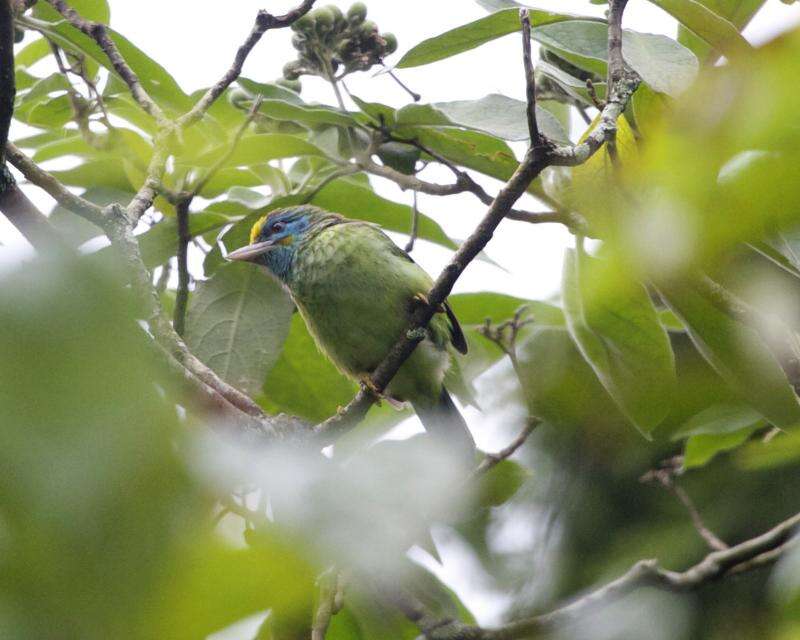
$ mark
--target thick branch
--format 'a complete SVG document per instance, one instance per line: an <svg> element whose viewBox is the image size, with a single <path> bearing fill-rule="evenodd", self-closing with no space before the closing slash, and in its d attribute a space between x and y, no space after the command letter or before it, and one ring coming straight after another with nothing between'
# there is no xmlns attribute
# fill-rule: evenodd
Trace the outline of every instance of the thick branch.
<svg viewBox="0 0 800 640"><path fill-rule="evenodd" d="M56 248L64 248L64 245L56 231L50 224L47 218L20 189L5 164L0 164L0 211L33 247L41 251L46 252Z"/></svg>
<svg viewBox="0 0 800 640"><path fill-rule="evenodd" d="M4 149L8 136L10 125L13 115L16 87L15 82L14 57L14 14L11 0L0 0L0 165L4 162Z"/></svg>
<svg viewBox="0 0 800 640"><path fill-rule="evenodd" d="M173 321L174 331L183 338L185 330L185 319L189 294L190 276L188 266L188 246L191 239L189 224L189 208L192 200L192 196L181 199L176 206L177 236L178 241L176 258L178 274L178 287L176 293Z"/></svg>

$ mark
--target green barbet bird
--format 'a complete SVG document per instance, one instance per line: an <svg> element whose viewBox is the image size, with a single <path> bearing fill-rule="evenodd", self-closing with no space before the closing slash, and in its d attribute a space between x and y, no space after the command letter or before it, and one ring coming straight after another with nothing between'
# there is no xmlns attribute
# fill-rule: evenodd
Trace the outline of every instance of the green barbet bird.
<svg viewBox="0 0 800 640"><path fill-rule="evenodd" d="M266 267L288 290L319 348L342 373L360 382L367 382L370 375L409 326L415 306L423 300L433 284L430 276L374 224L349 219L313 206L306 205L276 210L258 221L252 228L249 245L232 252L227 259L249 261ZM446 302L429 324L426 337L394 376L384 393L387 398L410 402L427 430L449 446L473 452L474 443L466 424L444 386L445 373L453 366L451 347L464 354L467 350L466 340L456 317ZM458 384L457 366L450 374Z"/></svg>

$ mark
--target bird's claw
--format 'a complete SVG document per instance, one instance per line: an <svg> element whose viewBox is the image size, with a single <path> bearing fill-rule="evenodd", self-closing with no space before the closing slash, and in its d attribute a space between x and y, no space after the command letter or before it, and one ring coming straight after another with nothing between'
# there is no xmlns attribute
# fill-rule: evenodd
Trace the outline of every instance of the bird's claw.
<svg viewBox="0 0 800 640"><path fill-rule="evenodd" d="M369 375L364 375L360 381L361 385L365 390L370 392L378 398L380 399L382 397L382 393L375 384Z"/></svg>
<svg viewBox="0 0 800 640"><path fill-rule="evenodd" d="M412 307L420 306L424 306L426 307L430 306L430 302L428 298L425 294L421 293L416 293L412 298ZM437 308L435 312L441 313L445 311L444 306L440 304Z"/></svg>

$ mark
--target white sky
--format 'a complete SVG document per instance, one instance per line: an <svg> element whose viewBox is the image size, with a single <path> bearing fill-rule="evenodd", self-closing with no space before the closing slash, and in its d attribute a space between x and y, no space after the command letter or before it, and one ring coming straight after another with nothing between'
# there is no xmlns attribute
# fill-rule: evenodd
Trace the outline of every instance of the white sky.
<svg viewBox="0 0 800 640"><path fill-rule="evenodd" d="M241 0L225 3L191 0L110 0L112 25L161 63L188 92L210 85L229 67L235 49L244 40L259 7L278 14L296 5L296 0ZM558 225L534 225L506 220L490 244L488 254L508 270L507 274L485 263L473 263L456 286L456 291L497 290L529 298L542 298L553 294L559 285L561 253L569 235ZM496 92L524 100L519 38L512 35L452 58L431 65L400 71L401 78L428 102L477 98ZM400 49L389 61L397 61L406 50L429 37L487 14L472 0L368 0L369 18L398 36ZM446 197L420 196L420 210L437 219L451 237L466 238L486 209L470 194ZM244 75L262 82L278 78L291 50L288 30L270 32L258 45L245 64ZM800 23L800 5L786 6L778 0L770 0L745 33L755 43ZM347 85L355 95L401 107L409 97L386 76L373 78L371 73L361 73L348 77ZM631 0L625 15L626 28L675 35L675 21L646 0ZM20 235L3 219L0 224L0 266L12 264L32 252ZM582 0L538 0L535 7L576 13L602 15L605 8ZM445 250L419 242L414 255L434 276L449 257ZM333 102L330 88L319 79L303 77L303 97L308 101ZM384 196L409 204L411 197L390 183L373 178L375 186ZM25 186L26 193L46 211L53 204L38 190ZM453 180L448 171L427 170L426 178L446 182ZM487 178L483 183L494 192L500 186ZM542 208L531 200L520 205L533 210ZM350 0L335 0L331 2L346 10Z"/></svg>

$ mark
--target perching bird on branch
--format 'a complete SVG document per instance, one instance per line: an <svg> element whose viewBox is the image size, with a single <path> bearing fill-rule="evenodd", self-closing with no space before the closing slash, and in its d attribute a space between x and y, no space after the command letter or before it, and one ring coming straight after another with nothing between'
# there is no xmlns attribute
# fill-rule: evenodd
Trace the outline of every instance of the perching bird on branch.
<svg viewBox="0 0 800 640"><path fill-rule="evenodd" d="M415 305L420 303L432 286L432 279L416 263L374 224L349 219L313 206L305 205L276 210L258 221L252 228L249 245L232 252L227 259L249 261L264 266L288 289L318 347L345 375L368 385L369 376L409 326ZM474 443L465 422L444 386L445 373L449 370L455 385L460 382L457 365L451 358L451 348L466 354L467 344L459 322L446 302L429 324L425 337L394 377L383 394L388 398L410 402L427 430L450 447L474 451Z"/></svg>

